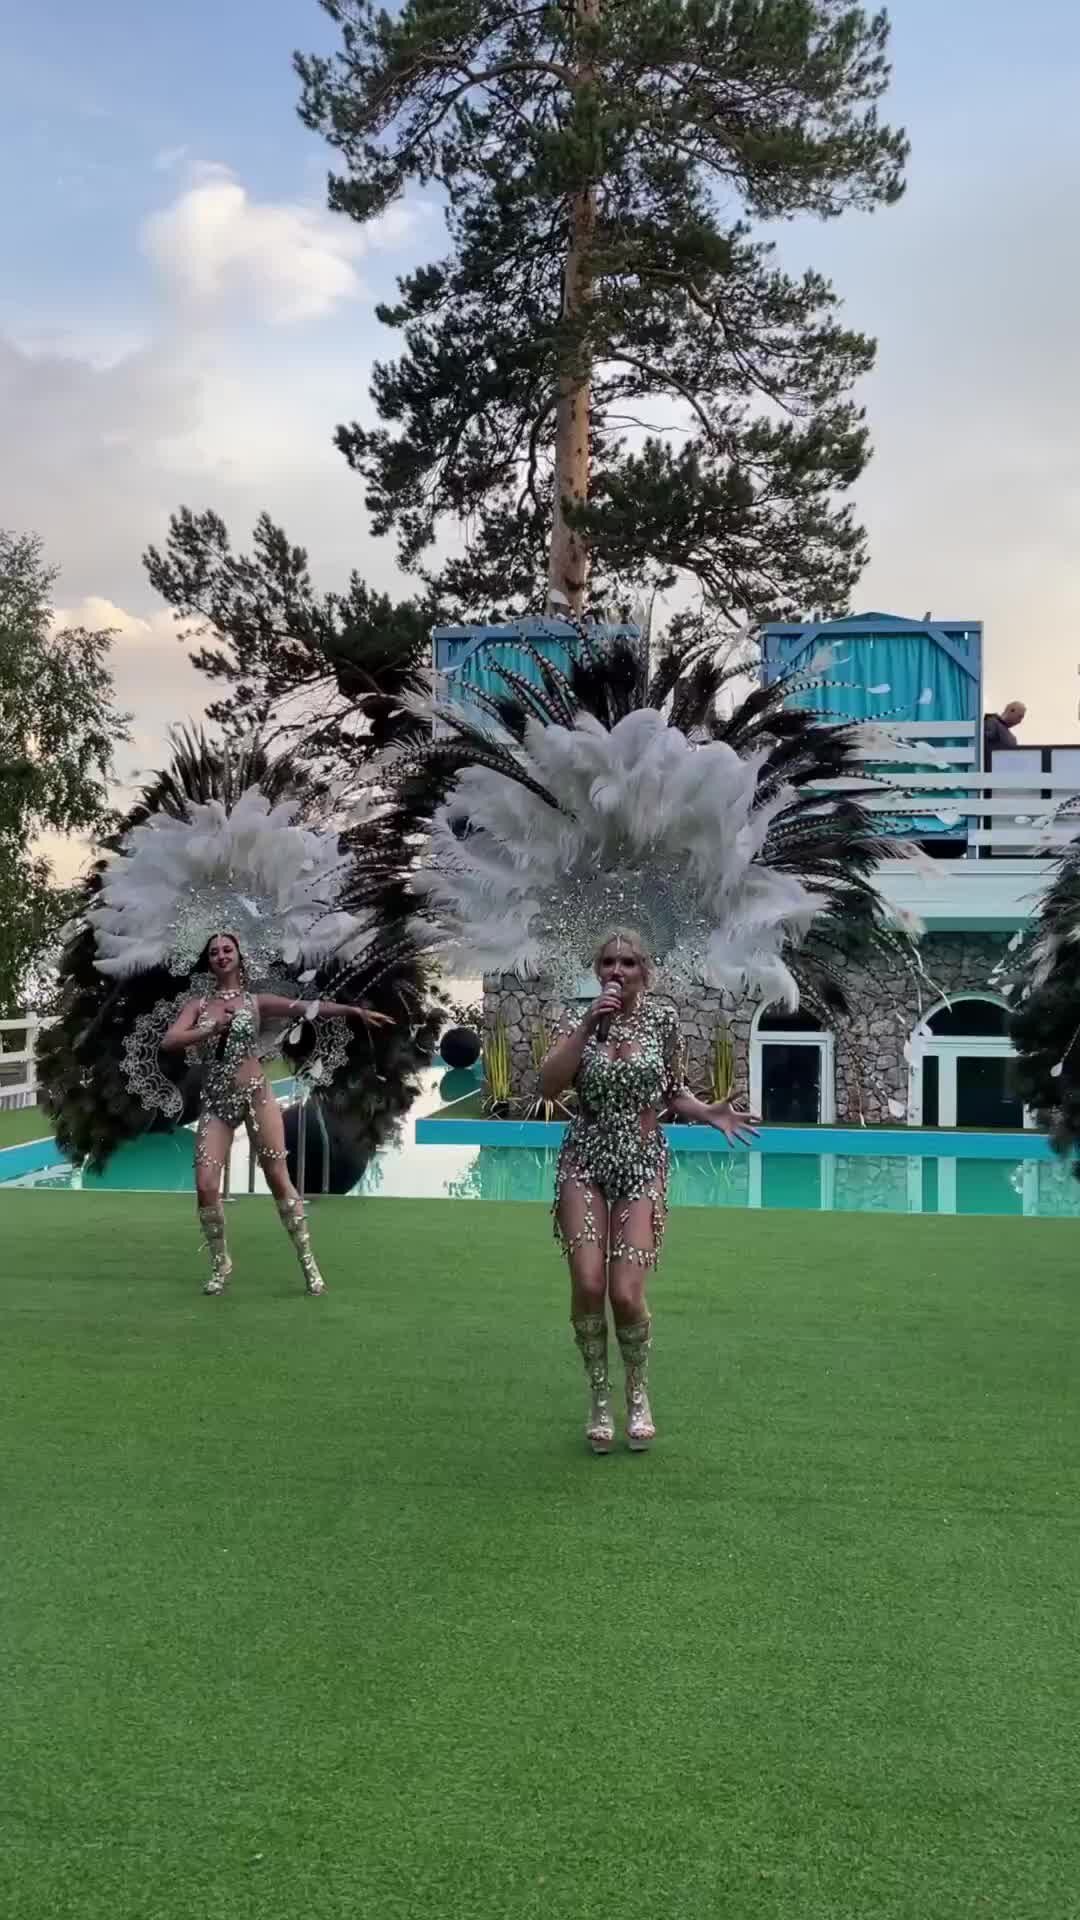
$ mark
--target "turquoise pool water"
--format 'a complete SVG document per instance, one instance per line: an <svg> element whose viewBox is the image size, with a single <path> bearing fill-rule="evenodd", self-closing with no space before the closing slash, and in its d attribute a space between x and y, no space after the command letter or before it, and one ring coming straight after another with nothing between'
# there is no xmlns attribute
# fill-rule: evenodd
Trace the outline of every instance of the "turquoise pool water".
<svg viewBox="0 0 1080 1920"><path fill-rule="evenodd" d="M913 1155L744 1153L733 1155L696 1152L674 1156L671 1186L672 1206L891 1213L1080 1216L1080 1185L1060 1162L1044 1159L992 1160ZM409 1142L381 1152L355 1191L357 1196L397 1198L434 1197L550 1204L556 1155L552 1148L469 1146L418 1146ZM103 1175L80 1174L65 1166L45 1167L4 1186L190 1192L192 1188L191 1136L183 1133L135 1142L119 1151ZM234 1195L248 1190L248 1150L241 1144L234 1157L230 1180ZM266 1190L257 1174L253 1190Z"/></svg>

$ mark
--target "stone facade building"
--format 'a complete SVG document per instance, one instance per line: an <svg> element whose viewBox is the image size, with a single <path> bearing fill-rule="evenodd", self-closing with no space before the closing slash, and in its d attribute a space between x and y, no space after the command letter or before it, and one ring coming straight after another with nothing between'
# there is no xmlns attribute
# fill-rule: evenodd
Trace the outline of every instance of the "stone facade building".
<svg viewBox="0 0 1080 1920"><path fill-rule="evenodd" d="M960 998L983 1002L988 1033L1001 1032L1005 1007L993 974L1009 943L1005 933L927 933L918 950L918 967L898 970L888 977L852 966L846 976L851 1015L835 1021L830 1033L819 1032L811 1020L786 1021L780 1008L763 1010L746 1002L736 1006L721 993L705 989L675 999L684 1040L689 1083L701 1095L712 1095L714 1049L718 1027L730 1036L736 1093L767 1113L769 1098L783 1105L785 1061L792 1062L794 1044L812 1047L819 1072L817 1113L800 1111L796 1117L857 1125L902 1124L911 1117L912 1067L919 1071L927 1017ZM523 983L510 975L484 980L484 1034L503 1022L509 1040L514 1101L528 1104L539 1092L533 1051L549 1039L563 1007L543 981ZM770 1033L777 1052L769 1059ZM662 979L654 990L663 996Z"/></svg>

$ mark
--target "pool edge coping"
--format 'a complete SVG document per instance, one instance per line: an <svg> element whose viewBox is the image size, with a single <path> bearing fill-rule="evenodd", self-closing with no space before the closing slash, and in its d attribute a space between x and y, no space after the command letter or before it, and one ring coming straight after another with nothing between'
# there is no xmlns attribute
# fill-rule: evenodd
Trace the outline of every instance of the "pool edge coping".
<svg viewBox="0 0 1080 1920"><path fill-rule="evenodd" d="M687 1153L728 1153L767 1152L784 1155L853 1155L903 1158L1050 1160L1054 1157L1047 1135L1036 1130L1016 1132L948 1132L909 1127L872 1129L841 1126L801 1127L761 1127L753 1145L730 1146L715 1129L678 1124L663 1129L673 1151ZM415 1119L412 1134L417 1146L560 1147L566 1123L535 1121Z"/></svg>

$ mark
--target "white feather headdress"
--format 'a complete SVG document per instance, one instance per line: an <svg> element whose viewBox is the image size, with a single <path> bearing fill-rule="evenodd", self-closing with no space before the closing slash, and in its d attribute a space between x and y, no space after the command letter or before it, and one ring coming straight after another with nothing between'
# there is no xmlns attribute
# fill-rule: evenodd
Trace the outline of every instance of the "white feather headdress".
<svg viewBox="0 0 1080 1920"><path fill-rule="evenodd" d="M797 795L785 786L759 801L757 784L765 753L742 757L722 741L697 746L650 707L630 713L609 730L588 714L571 727L530 723L514 754L522 781L483 765L463 772L434 820L430 853L412 878L431 918L415 934L440 948L451 970L542 975L571 992L605 933L622 924L640 931L671 985L703 984L797 1007L799 989L782 955L831 904L829 892L760 858L770 826ZM523 781L557 798L556 807Z"/></svg>
<svg viewBox="0 0 1080 1920"><path fill-rule="evenodd" d="M369 938L368 923L341 909L340 899L346 872L336 833L298 825L298 807L292 801L272 806L257 785L246 789L229 812L220 801L189 805L183 818L161 811L129 833L104 878L98 902L87 912L96 939L98 970L119 978L161 966L178 976L190 973L209 938L226 930L237 936L251 975L264 974L277 964L289 969L353 955Z"/></svg>

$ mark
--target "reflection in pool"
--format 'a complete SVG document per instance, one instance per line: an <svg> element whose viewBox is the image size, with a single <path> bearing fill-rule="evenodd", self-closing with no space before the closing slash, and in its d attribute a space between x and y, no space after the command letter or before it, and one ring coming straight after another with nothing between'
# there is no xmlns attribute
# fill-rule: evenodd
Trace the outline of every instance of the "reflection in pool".
<svg viewBox="0 0 1080 1920"><path fill-rule="evenodd" d="M844 1212L1018 1215L1049 1217L1080 1216L1080 1186L1063 1163L1046 1159L993 1160L909 1155L741 1153L737 1155L694 1153L672 1156L671 1206ZM551 1147L418 1146L408 1141L380 1152L355 1191L358 1196L397 1198L439 1197L478 1201L551 1203L557 1151ZM54 1166L8 1185L181 1192L192 1191L191 1139L185 1134L149 1137L121 1148L101 1176ZM232 1193L241 1195L250 1187L246 1142L235 1149L231 1173ZM260 1174L255 1173L253 1191L266 1191Z"/></svg>

